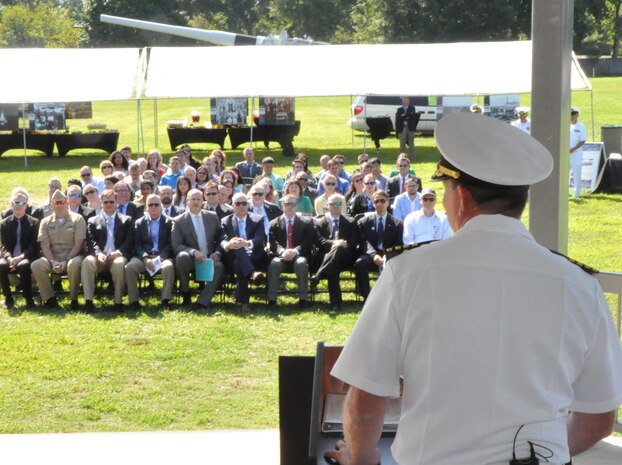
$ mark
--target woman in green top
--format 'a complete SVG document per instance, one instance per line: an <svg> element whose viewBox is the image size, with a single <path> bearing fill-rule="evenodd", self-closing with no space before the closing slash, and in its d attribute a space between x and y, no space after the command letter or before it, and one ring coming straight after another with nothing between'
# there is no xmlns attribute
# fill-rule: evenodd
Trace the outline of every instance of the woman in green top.
<svg viewBox="0 0 622 465"><path fill-rule="evenodd" d="M297 212L306 215L314 215L314 209L309 198L305 195L301 195L303 191L303 188L300 182L294 179L291 179L285 184L284 189L284 194L294 194L297 198ZM281 199L279 199L278 203L281 208Z"/></svg>

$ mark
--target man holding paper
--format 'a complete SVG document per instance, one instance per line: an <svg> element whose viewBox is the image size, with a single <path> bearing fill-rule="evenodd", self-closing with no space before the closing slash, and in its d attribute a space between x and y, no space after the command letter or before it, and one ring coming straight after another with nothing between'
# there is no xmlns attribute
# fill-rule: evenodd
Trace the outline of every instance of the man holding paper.
<svg viewBox="0 0 622 465"><path fill-rule="evenodd" d="M152 194L147 197L145 204L147 213L136 221L134 225L135 234L134 255L125 268L125 278L130 304L135 309L141 309L137 282L139 274L147 272L152 276L161 270L163 283L161 296L163 309L169 308L169 304L172 294L175 276L174 267L174 254L171 240L172 222L171 218L162 213L161 199L158 195Z"/></svg>
<svg viewBox="0 0 622 465"><path fill-rule="evenodd" d="M199 297L193 305L193 309L203 309L208 307L216 290L219 286L224 273L224 267L220 260L222 255L220 244L222 237L222 231L218 217L215 213L201 208L203 203L203 196L200 190L194 188L188 192L186 202L186 212L173 219L172 232L172 243L175 255L175 269L180 281L180 286L183 297L182 305L190 305L189 276L192 271L196 271L196 265L203 266L209 258L213 263L213 276L211 281L206 281L205 286Z"/></svg>

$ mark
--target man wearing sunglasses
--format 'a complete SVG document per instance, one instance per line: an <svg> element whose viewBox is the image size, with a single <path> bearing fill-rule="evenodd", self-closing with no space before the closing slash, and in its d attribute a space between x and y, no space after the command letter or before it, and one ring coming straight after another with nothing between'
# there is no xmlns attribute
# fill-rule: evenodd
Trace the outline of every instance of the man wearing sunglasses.
<svg viewBox="0 0 622 465"><path fill-rule="evenodd" d="M145 202L146 214L134 222L134 241L133 256L125 268L125 277L130 305L134 309L139 311L142 307L139 300L138 281L138 276L142 273L148 272L152 276L158 272L162 273L162 290L161 294L162 308L169 309L175 277L174 266L174 254L171 239L172 221L169 216L162 214L161 198L155 194L149 194Z"/></svg>
<svg viewBox="0 0 622 465"><path fill-rule="evenodd" d="M264 222L266 237L268 239L270 221L276 218L282 214L282 212L278 205L265 201L266 188L261 184L256 184L251 187L249 193L252 204L250 212L261 216L264 218Z"/></svg>
<svg viewBox="0 0 622 465"><path fill-rule="evenodd" d="M384 266L386 249L403 245L403 223L388 212L389 200L387 193L381 190L376 190L372 196L375 212L364 216L357 222L361 235L361 254L355 262L355 272L360 296L361 295L365 301L370 292L369 271L382 271Z"/></svg>
<svg viewBox="0 0 622 465"><path fill-rule="evenodd" d="M96 275L106 271L110 272L114 288L114 310L123 310L122 300L125 288L125 266L131 257L134 244L133 220L130 216L117 212L117 198L114 191L107 189L101 195L102 213L89 219L87 225L87 254L82 267L82 280L86 312L94 311L93 299L95 294L95 283Z"/></svg>
<svg viewBox="0 0 622 465"><path fill-rule="evenodd" d="M283 214L270 222L269 234L270 250L272 258L268 268L268 300L271 307L276 305L280 276L284 272L296 272L300 309L307 306L309 261L315 233L312 221L302 216L296 214L297 204L297 197L292 194L285 194L282 199Z"/></svg>
<svg viewBox="0 0 622 465"><path fill-rule="evenodd" d="M388 399L403 394L400 419L391 449L394 461L400 465L441 464L564 464L611 433L617 407L622 403L622 351L609 306L595 275L537 243L520 219L527 203L530 186L546 179L554 169L553 158L545 147L533 137L497 119L464 112L448 114L437 124L435 137L441 156L435 177L443 182L445 210L455 234L446 240L411 249L389 261L372 292L331 374L350 386L343 413L345 439L328 455L342 463L379 464L381 452L376 448Z"/></svg>
<svg viewBox="0 0 622 465"><path fill-rule="evenodd" d="M93 177L93 172L90 166L86 165L80 169L80 175L82 188L89 184L95 185L98 189L99 192L103 192L104 188L104 183L103 179Z"/></svg>
<svg viewBox="0 0 622 465"><path fill-rule="evenodd" d="M435 210L436 200L436 194L434 190L430 188L424 188L421 193L421 200L422 208L407 215L404 221L404 244L420 244L426 242L446 239L453 235L446 214Z"/></svg>
<svg viewBox="0 0 622 465"><path fill-rule="evenodd" d="M42 253L42 257L34 261L31 266L32 273L39 289L41 298L45 303L46 308L51 309L59 307L50 278L50 273L60 278L64 273L68 276L70 287L71 310L78 309L78 295L81 278L81 267L83 259L83 249L87 234L86 222L82 216L69 211L66 197L59 189L52 194L50 202L53 209L51 215L44 217L40 224L38 239Z"/></svg>
<svg viewBox="0 0 622 465"><path fill-rule="evenodd" d="M411 173L410 166L410 162L406 154L402 153L397 157L396 166L398 170L398 174L390 178L387 183L387 189L390 201L393 201L395 197L403 193L407 192L407 184L409 180L415 177L415 175Z"/></svg>
<svg viewBox="0 0 622 465"><path fill-rule="evenodd" d="M219 185L211 181L206 184L204 196L205 200L203 204L202 208L208 211L213 211L218 216L219 220L221 220L234 212L234 209L229 205L225 203L219 203L220 198L219 193Z"/></svg>
<svg viewBox="0 0 622 465"><path fill-rule="evenodd" d="M334 194L328 198L328 212L317 220L315 224L316 242L321 252L321 264L315 275L311 277L312 288L316 287L320 280L327 278L331 307L334 311L340 309L342 302L340 283L340 272L353 265L356 258L359 245L359 230L354 220L350 217L341 214L342 210L343 197L338 194Z"/></svg>
<svg viewBox="0 0 622 465"><path fill-rule="evenodd" d="M12 214L0 222L0 283L5 300L5 307L11 309L14 305L14 300L10 286L9 273L17 273L19 277L19 282L22 289L22 293L26 301L26 306L30 308L34 307L34 301L32 295L32 283L30 265L38 256L37 238L39 221L25 213L28 206L28 196L21 187L11 191L11 204Z"/></svg>
<svg viewBox="0 0 622 465"><path fill-rule="evenodd" d="M259 271L266 266L267 257L265 251L266 240L263 217L249 212L249 201L244 193L235 193L232 202L235 213L224 218L221 223L223 231L223 239L220 246L226 251L224 259L226 267L236 273L236 300L242 307L242 311L250 311L249 300L250 296L248 285L249 280L257 283L265 281L265 274Z"/></svg>
<svg viewBox="0 0 622 465"><path fill-rule="evenodd" d="M76 185L71 185L67 187L67 195L69 210L74 213L81 215L87 222L88 219L96 214L95 210L87 206L83 206L82 203L83 196L81 187Z"/></svg>

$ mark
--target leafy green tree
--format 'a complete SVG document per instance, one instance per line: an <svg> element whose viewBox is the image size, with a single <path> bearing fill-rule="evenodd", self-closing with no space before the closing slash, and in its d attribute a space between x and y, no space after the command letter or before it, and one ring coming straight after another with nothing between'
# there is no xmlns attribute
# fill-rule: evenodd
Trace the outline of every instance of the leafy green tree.
<svg viewBox="0 0 622 465"><path fill-rule="evenodd" d="M39 47L56 48L60 47L71 48L80 46L84 38L82 30L75 27L75 20L69 15L69 10L61 6L56 6L53 2L37 1L30 4L22 4L3 7L0 11L0 45L4 47Z"/></svg>

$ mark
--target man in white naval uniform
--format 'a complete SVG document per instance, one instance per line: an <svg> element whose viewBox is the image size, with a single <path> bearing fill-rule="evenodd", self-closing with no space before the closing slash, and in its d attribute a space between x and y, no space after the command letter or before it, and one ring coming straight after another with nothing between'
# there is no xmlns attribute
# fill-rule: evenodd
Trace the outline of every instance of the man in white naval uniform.
<svg viewBox="0 0 622 465"><path fill-rule="evenodd" d="M581 184L581 176L583 156L583 146L587 140L587 132L585 127L582 122L578 121L580 110L576 108L571 108L570 139L569 145L570 149L570 170L572 174L574 185L574 192L573 196L576 198L580 196Z"/></svg>
<svg viewBox="0 0 622 465"><path fill-rule="evenodd" d="M563 464L611 433L616 408L622 401L622 351L609 309L597 280L577 265L537 244L520 220L527 199L529 186L548 177L554 167L551 155L537 140L496 119L468 113L454 113L443 118L436 127L436 143L442 155L436 177L444 182L444 204L454 235L449 239L417 247L390 260L370 294L357 323L331 374L350 385L344 408L344 441L325 454L343 464L377 465L382 457L376 448L388 399L400 395L400 377L403 381L402 412L391 454L399 465L438 465L509 464L514 452L517 460L545 457L550 464Z"/></svg>
<svg viewBox="0 0 622 465"><path fill-rule="evenodd" d="M528 134L530 134L531 122L528 116L530 108L526 107L518 107L514 110L518 116L518 119L511 122L511 125L519 129Z"/></svg>
<svg viewBox="0 0 622 465"><path fill-rule="evenodd" d="M435 211L436 199L436 192L430 188L424 188L421 193L421 197L422 209L411 213L407 215L404 221L404 227L403 238L404 244L418 244L430 241L448 239L452 233L447 217L444 213Z"/></svg>

